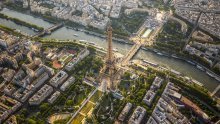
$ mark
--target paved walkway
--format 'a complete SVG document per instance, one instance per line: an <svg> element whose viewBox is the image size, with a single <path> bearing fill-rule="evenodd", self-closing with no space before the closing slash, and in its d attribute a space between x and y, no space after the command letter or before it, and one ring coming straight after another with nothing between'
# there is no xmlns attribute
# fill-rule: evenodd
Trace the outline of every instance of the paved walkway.
<svg viewBox="0 0 220 124"><path fill-rule="evenodd" d="M73 114L71 118L67 123L67 124L71 124L73 120L76 116L86 104L90 99L96 92L98 89L97 87L87 98L88 99L84 100L82 104L78 110Z"/></svg>

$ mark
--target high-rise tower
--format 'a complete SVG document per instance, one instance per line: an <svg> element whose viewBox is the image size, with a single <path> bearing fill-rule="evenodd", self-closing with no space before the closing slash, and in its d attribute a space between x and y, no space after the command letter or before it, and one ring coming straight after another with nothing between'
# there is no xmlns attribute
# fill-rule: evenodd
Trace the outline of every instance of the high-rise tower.
<svg viewBox="0 0 220 124"><path fill-rule="evenodd" d="M107 33L108 37L107 38L108 43L108 47L107 60L106 62L110 64L113 63L113 54L112 49L113 51L112 46L112 27L108 27L107 31L108 35Z"/></svg>
<svg viewBox="0 0 220 124"><path fill-rule="evenodd" d="M114 76L116 72L115 59L114 54L113 56L112 40L112 28L110 25L107 30L107 36L108 46L107 55L105 61L104 67L101 69L100 74L100 82L103 82L104 79L104 86L107 86L107 89L112 90L114 91L116 88L117 87L115 83L114 82Z"/></svg>

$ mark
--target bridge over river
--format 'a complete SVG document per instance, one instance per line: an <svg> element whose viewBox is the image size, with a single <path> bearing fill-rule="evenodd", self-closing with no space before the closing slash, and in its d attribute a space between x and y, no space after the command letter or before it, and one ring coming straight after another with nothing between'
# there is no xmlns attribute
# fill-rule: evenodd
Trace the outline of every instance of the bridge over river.
<svg viewBox="0 0 220 124"><path fill-rule="evenodd" d="M41 37L46 35L47 34L52 34L50 33L62 27L63 25L63 23L59 23L55 25L53 25L53 26L46 29L39 33L32 36L33 38L37 37Z"/></svg>

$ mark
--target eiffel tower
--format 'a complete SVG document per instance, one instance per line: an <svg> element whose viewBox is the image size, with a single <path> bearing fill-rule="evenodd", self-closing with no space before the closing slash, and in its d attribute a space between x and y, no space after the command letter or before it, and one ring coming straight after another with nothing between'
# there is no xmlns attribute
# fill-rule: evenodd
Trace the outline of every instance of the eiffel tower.
<svg viewBox="0 0 220 124"><path fill-rule="evenodd" d="M112 42L112 28L110 25L107 30L107 36L108 46L107 55L105 61L105 63L103 67L100 72L99 80L102 84L103 80L105 80L104 85L107 86L107 89L113 91L115 91L117 87L116 83L114 82L114 78L115 74L117 71L117 69L115 65L115 57L113 53Z"/></svg>

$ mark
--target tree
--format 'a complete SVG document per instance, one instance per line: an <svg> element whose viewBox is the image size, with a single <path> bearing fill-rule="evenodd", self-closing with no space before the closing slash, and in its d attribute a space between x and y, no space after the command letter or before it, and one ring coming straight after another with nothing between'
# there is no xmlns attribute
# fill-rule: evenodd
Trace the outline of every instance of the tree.
<svg viewBox="0 0 220 124"><path fill-rule="evenodd" d="M34 120L29 118L28 120L27 118L27 123L30 124L36 124L38 123Z"/></svg>
<svg viewBox="0 0 220 124"><path fill-rule="evenodd" d="M47 103L42 103L44 104L40 105L40 111L42 112L48 109L49 108L49 104Z"/></svg>
<svg viewBox="0 0 220 124"><path fill-rule="evenodd" d="M66 105L68 106L72 106L74 102L73 100L67 100Z"/></svg>
<svg viewBox="0 0 220 124"><path fill-rule="evenodd" d="M25 117L22 115L16 115L17 122L18 124L22 124L25 123Z"/></svg>
<svg viewBox="0 0 220 124"><path fill-rule="evenodd" d="M27 116L28 114L28 112L26 108L25 108L21 110L21 115Z"/></svg>

